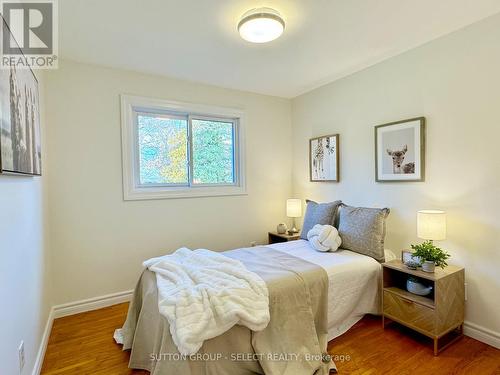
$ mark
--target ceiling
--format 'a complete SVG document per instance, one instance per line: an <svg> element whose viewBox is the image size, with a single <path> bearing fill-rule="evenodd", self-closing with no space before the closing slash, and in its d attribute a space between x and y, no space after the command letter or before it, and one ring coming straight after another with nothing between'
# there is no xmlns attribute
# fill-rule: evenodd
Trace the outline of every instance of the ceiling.
<svg viewBox="0 0 500 375"><path fill-rule="evenodd" d="M290 98L357 71L494 14L500 11L500 0L270 0L266 1L242 0L59 0L60 49L59 53L62 58L172 77L230 88ZM282 37L270 43L261 45L248 43L240 38L236 29L240 16L247 10L263 6L272 7L281 13L287 25Z"/></svg>

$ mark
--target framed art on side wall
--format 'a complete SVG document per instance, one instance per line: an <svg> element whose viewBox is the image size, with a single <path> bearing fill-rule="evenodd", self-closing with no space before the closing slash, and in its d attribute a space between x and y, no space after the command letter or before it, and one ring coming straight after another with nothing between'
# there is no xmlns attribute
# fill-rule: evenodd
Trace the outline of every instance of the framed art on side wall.
<svg viewBox="0 0 500 375"><path fill-rule="evenodd" d="M375 176L377 182L404 181L424 181L425 173L425 117L420 117L407 120L399 121L381 125L375 127Z"/></svg>
<svg viewBox="0 0 500 375"><path fill-rule="evenodd" d="M41 145L39 99L38 82L30 67L19 67L12 66L0 68L0 173L27 175L41 175ZM15 44L14 38L4 20L0 17L2 24L2 33L9 33L9 40ZM7 38L0 38L0 47L3 51L3 40ZM17 47L20 56L22 51Z"/></svg>
<svg viewBox="0 0 500 375"><path fill-rule="evenodd" d="M310 166L309 164L310 178L311 182L339 182L339 134L334 134L310 139L309 158Z"/></svg>

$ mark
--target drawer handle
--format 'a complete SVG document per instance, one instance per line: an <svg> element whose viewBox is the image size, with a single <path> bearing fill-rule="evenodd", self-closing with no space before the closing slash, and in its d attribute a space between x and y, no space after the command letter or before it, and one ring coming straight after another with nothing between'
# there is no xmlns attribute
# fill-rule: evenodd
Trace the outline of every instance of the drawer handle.
<svg viewBox="0 0 500 375"><path fill-rule="evenodd" d="M402 302L403 301L407 304L411 305L415 302L402 298Z"/></svg>

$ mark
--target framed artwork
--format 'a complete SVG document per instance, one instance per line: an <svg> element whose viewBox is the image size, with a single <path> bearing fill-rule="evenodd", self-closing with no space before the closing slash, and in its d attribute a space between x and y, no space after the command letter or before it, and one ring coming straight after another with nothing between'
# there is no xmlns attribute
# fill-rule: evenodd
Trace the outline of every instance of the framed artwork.
<svg viewBox="0 0 500 375"><path fill-rule="evenodd" d="M41 143L38 81L30 68L3 67L0 71L0 173L28 175L41 175ZM14 38L2 17L3 27L3 32L10 32L10 40L14 41ZM4 40L9 40L9 38L0 38L0 49Z"/></svg>
<svg viewBox="0 0 500 375"><path fill-rule="evenodd" d="M421 117L380 125L375 127L375 175L377 182L398 181L424 181L425 163L425 117Z"/></svg>
<svg viewBox="0 0 500 375"><path fill-rule="evenodd" d="M310 139L309 160L310 164L309 168L310 172L310 182L339 182L339 134L334 134Z"/></svg>
<svg viewBox="0 0 500 375"><path fill-rule="evenodd" d="M401 261L405 264L409 261L417 261L415 262L421 263L421 261L420 257L414 257L413 255L413 251L411 250L402 250Z"/></svg>

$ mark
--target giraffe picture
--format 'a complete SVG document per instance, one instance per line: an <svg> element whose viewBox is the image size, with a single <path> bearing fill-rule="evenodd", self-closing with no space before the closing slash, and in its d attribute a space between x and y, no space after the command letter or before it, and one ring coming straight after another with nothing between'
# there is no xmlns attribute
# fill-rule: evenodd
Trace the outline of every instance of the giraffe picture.
<svg viewBox="0 0 500 375"><path fill-rule="evenodd" d="M318 137L310 139L310 182L339 182L339 134L334 135L330 135Z"/></svg>
<svg viewBox="0 0 500 375"><path fill-rule="evenodd" d="M376 169L376 181L380 182L387 181L423 181L424 177L425 147L425 118L424 117L400 121L387 124L381 125L375 127L375 141L376 159L375 163Z"/></svg>

